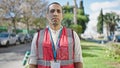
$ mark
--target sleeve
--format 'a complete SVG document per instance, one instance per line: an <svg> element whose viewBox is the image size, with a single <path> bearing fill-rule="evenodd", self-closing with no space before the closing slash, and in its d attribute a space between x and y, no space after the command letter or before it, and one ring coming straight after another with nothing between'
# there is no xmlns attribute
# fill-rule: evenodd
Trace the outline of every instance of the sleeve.
<svg viewBox="0 0 120 68"><path fill-rule="evenodd" d="M82 53L81 44L80 46L80 41L79 37L75 31L73 31L74 37L75 47L74 51L75 49L74 53L75 51L74 56L74 62L83 62Z"/></svg>
<svg viewBox="0 0 120 68"><path fill-rule="evenodd" d="M31 53L29 59L29 64L37 64L37 60L36 51L36 45L37 33L35 33L35 34L32 41L31 46Z"/></svg>

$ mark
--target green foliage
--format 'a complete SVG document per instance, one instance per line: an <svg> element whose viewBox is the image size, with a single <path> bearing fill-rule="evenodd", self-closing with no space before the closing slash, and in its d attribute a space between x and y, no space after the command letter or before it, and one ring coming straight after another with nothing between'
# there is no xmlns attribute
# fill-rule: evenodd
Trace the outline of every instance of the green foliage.
<svg viewBox="0 0 120 68"><path fill-rule="evenodd" d="M83 33L82 32L82 26L80 25L74 25L76 24L72 25L71 24L70 28L77 32L79 34Z"/></svg>
<svg viewBox="0 0 120 68"><path fill-rule="evenodd" d="M25 23L26 22L24 16L22 19L21 17L19 21Z"/></svg>
<svg viewBox="0 0 120 68"><path fill-rule="evenodd" d="M71 7L68 5L64 6L63 5L63 10L64 16L62 24L63 26L70 27L71 23L72 25L73 17L73 12L72 7Z"/></svg>
<svg viewBox="0 0 120 68"><path fill-rule="evenodd" d="M44 28L46 25L46 19L42 17L40 18L36 18L33 20L33 24L37 27L40 28Z"/></svg>
<svg viewBox="0 0 120 68"><path fill-rule="evenodd" d="M117 22L119 22L120 21L117 14L114 12L110 12L112 13L107 13L105 14L103 20L104 18L104 21L107 26L107 30L111 32L109 33L114 33L115 29L115 26L117 26Z"/></svg>
<svg viewBox="0 0 120 68"><path fill-rule="evenodd" d="M108 56L118 60L120 63L120 45L118 44L113 43L111 44L110 44L106 46L107 50L106 50L108 54Z"/></svg>
<svg viewBox="0 0 120 68"><path fill-rule="evenodd" d="M73 14L67 13L65 14L64 15L64 16L62 24L63 26L70 27L71 23L72 25Z"/></svg>
<svg viewBox="0 0 120 68"><path fill-rule="evenodd" d="M113 34L114 34L115 28L116 25L117 27L117 22L119 22L120 21L119 16L120 15L118 15L114 12L107 13L103 15L102 9L98 17L97 30L99 33L103 33L103 25L105 24L107 29L107 33L109 32ZM110 35L110 34L106 34L109 35Z"/></svg>
<svg viewBox="0 0 120 68"><path fill-rule="evenodd" d="M87 16L83 15L77 15L77 19L83 20L83 21L87 22L88 20Z"/></svg>
<svg viewBox="0 0 120 68"><path fill-rule="evenodd" d="M102 9L98 17L97 29L98 33L103 33L103 14Z"/></svg>
<svg viewBox="0 0 120 68"><path fill-rule="evenodd" d="M103 34L103 25L101 21L99 19L97 26L97 32L101 34L102 32Z"/></svg>
<svg viewBox="0 0 120 68"><path fill-rule="evenodd" d="M78 9L77 12L77 18L84 20L86 22L90 21L89 20L88 15L84 14L84 9Z"/></svg>
<svg viewBox="0 0 120 68"><path fill-rule="evenodd" d="M67 5L65 6L63 6L63 13L73 13L73 8L71 6Z"/></svg>
<svg viewBox="0 0 120 68"><path fill-rule="evenodd" d="M82 27L82 32L83 34L87 26L86 25L88 21L89 20L87 16L79 15L77 15L78 26L79 25L83 26Z"/></svg>
<svg viewBox="0 0 120 68"><path fill-rule="evenodd" d="M77 20L77 24L82 26L82 32L83 34L86 28L86 24L87 24L89 20L88 15L86 15L84 14L84 10L80 9L78 9Z"/></svg>
<svg viewBox="0 0 120 68"><path fill-rule="evenodd" d="M73 14L69 13L65 13L64 15L64 19L67 19L72 20L73 18Z"/></svg>
<svg viewBox="0 0 120 68"><path fill-rule="evenodd" d="M67 26L65 27L70 27L71 24L72 26L73 20L73 15L74 17L73 8L75 7L67 5L65 6L63 6L64 19L63 20L62 25ZM88 15L85 15L84 12L84 8L78 8L77 11L77 24L81 26L82 30L81 32L84 33L84 32L86 28L86 24L88 23L89 19Z"/></svg>
<svg viewBox="0 0 120 68"><path fill-rule="evenodd" d="M82 9L78 9L77 13L78 11L78 14L83 15L84 15L84 10Z"/></svg>

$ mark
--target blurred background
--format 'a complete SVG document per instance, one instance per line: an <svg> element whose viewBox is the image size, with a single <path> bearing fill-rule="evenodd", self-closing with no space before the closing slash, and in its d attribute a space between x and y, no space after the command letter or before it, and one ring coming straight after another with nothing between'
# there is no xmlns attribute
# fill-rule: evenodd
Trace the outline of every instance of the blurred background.
<svg viewBox="0 0 120 68"><path fill-rule="evenodd" d="M76 31L78 34L81 40L81 44L83 51L84 64L84 68L119 68L120 66L120 43L119 45L120 39L120 0L63 0L14 0L0 0L0 58L0 68L23 68L27 67L27 63L29 55L28 51L30 52L31 41L32 41L34 34L38 31L36 30L40 30L44 28L48 25L48 23L45 16L46 12L47 5L50 3L55 2L59 2L62 6L64 17L62 23L62 25L72 29Z"/></svg>

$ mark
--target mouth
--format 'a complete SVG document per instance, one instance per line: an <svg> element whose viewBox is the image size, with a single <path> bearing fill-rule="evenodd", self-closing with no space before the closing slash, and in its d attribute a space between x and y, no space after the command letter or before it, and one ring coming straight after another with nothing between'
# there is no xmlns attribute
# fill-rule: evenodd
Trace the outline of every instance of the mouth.
<svg viewBox="0 0 120 68"><path fill-rule="evenodd" d="M60 20L57 18L52 18L52 22L58 22Z"/></svg>

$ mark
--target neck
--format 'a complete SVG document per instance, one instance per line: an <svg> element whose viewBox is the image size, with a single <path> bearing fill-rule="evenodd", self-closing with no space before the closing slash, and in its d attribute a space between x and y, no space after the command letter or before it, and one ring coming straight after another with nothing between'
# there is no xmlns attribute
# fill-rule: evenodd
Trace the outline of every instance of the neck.
<svg viewBox="0 0 120 68"><path fill-rule="evenodd" d="M57 26L53 25L50 25L50 27L51 29L56 31L60 29L61 25L55 25Z"/></svg>

